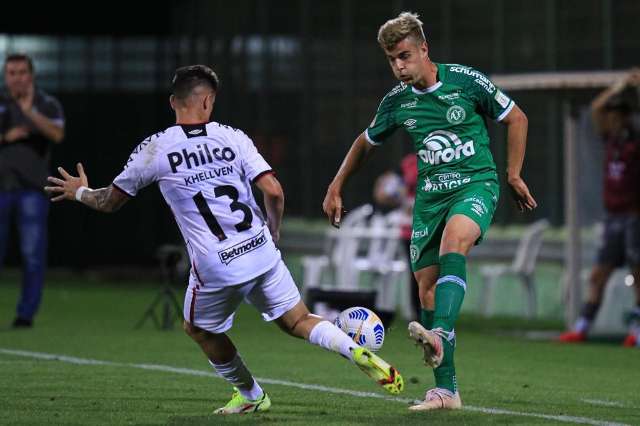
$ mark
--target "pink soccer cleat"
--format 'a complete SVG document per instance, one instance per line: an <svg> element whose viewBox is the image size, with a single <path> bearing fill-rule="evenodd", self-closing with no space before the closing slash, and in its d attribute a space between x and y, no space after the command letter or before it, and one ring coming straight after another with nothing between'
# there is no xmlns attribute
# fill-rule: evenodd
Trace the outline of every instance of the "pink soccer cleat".
<svg viewBox="0 0 640 426"><path fill-rule="evenodd" d="M444 352L443 351L443 330L439 328L431 330L426 330L420 323L413 321L409 323L408 329L410 338L423 348L424 355L423 356L425 364L433 368L437 368L441 364Z"/></svg>
<svg viewBox="0 0 640 426"><path fill-rule="evenodd" d="M424 411L442 409L462 409L462 403L458 392L454 393L446 389L439 388L435 388L427 391L424 402L409 407L409 410L414 411Z"/></svg>

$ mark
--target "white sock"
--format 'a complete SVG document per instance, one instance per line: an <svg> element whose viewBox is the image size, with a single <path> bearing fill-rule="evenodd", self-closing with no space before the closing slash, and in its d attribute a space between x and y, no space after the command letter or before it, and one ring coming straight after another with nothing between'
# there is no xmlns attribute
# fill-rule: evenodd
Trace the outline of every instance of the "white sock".
<svg viewBox="0 0 640 426"><path fill-rule="evenodd" d="M217 364L210 360L209 361L219 376L223 377L228 382L235 386L244 397L250 400L255 400L260 398L264 392L257 382L250 373L239 354L236 355L231 362L221 364Z"/></svg>
<svg viewBox="0 0 640 426"><path fill-rule="evenodd" d="M322 347L328 350L339 353L348 359L353 361L350 349L358 346L350 337L332 323L326 320L318 323L311 331L309 337L309 342Z"/></svg>

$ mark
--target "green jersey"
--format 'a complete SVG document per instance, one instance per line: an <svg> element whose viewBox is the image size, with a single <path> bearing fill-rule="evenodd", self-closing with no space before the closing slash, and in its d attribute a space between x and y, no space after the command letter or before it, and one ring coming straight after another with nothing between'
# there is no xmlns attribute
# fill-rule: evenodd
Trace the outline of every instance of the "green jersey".
<svg viewBox="0 0 640 426"><path fill-rule="evenodd" d="M373 121L364 133L372 145L382 144L397 128L404 128L412 139L418 158L418 183L416 194L418 198L427 200L440 197L473 182L491 181L497 184L496 167L489 148L489 139L484 116L500 122L511 110L515 103L494 85L486 76L470 67L456 64L436 64L438 82L424 91L401 82L383 98Z"/></svg>

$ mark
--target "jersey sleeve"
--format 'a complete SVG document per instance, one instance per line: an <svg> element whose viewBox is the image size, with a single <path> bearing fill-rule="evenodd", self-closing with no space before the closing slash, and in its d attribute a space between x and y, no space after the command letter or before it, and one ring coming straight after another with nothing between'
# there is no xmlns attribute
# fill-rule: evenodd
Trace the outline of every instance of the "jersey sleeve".
<svg viewBox="0 0 640 426"><path fill-rule="evenodd" d="M395 117L395 106L394 98L388 95L383 98L380 104L373 120L369 126L365 131L365 135L368 141L373 145L379 145L392 135L397 128Z"/></svg>
<svg viewBox="0 0 640 426"><path fill-rule="evenodd" d="M239 131L240 147L240 163L245 176L252 181L254 181L262 175L273 170L271 167L258 151L253 142L247 135Z"/></svg>
<svg viewBox="0 0 640 426"><path fill-rule="evenodd" d="M157 143L157 137L149 137L139 144L133 151L124 167L124 170L112 181L114 186L132 197L136 196L139 190L149 185L157 180L157 168L156 159L154 155L155 150L150 147L151 144Z"/></svg>
<svg viewBox="0 0 640 426"><path fill-rule="evenodd" d="M500 121L506 117L515 104L513 100L496 86L490 79L480 72L473 70L467 84L467 89L471 91L473 97L484 114L496 121Z"/></svg>

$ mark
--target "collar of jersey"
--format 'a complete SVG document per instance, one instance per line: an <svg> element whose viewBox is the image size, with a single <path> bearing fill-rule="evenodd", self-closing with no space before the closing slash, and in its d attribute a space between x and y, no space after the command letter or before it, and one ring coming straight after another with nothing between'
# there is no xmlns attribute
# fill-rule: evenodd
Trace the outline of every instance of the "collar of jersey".
<svg viewBox="0 0 640 426"><path fill-rule="evenodd" d="M423 90L418 89L413 86L411 86L412 91L416 94L424 94L431 93L435 91L443 85L442 81L438 81L433 85Z"/></svg>

